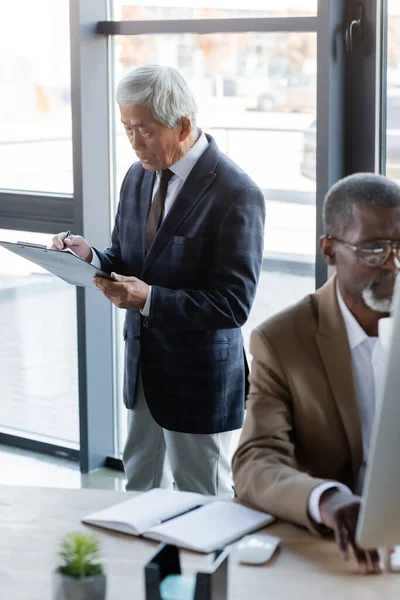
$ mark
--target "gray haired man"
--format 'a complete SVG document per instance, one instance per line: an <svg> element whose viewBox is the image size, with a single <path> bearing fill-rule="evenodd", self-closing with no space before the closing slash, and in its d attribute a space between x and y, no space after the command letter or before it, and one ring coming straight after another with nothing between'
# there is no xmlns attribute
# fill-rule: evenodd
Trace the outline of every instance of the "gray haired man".
<svg viewBox="0 0 400 600"><path fill-rule="evenodd" d="M230 497L233 493L230 478L229 448L233 431L242 426L246 388L246 364L240 327L246 322L254 298L262 261L265 208L263 194L250 177L219 151L213 138L196 127L196 103L184 79L175 69L154 65L134 69L119 83L117 100L128 139L139 160L129 170L124 180L110 247L103 252L95 250L81 237L60 234L53 239L56 247L70 247L85 260L95 262L113 276L113 281L96 278L94 283L116 307L127 309L124 332L126 343L124 387L124 402L129 411L129 431L123 458L129 489L143 490L174 483L178 489Z"/></svg>

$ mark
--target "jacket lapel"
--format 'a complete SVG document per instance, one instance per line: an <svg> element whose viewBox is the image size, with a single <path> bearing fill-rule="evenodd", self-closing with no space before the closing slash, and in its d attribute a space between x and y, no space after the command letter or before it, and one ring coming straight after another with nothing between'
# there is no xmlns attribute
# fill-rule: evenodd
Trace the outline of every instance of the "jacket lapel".
<svg viewBox="0 0 400 600"><path fill-rule="evenodd" d="M361 422L353 374L351 354L345 326L338 303L336 293L336 277L332 277L317 294L319 311L319 331L317 335L317 342L321 356L337 407L348 439L352 460L354 483L362 463L363 456Z"/></svg>
<svg viewBox="0 0 400 600"><path fill-rule="evenodd" d="M216 175L214 171L219 158L219 151L213 139L208 135L209 145L193 168L159 229L152 245L145 259L142 275L142 277L163 249L183 221L202 197L215 179Z"/></svg>
<svg viewBox="0 0 400 600"><path fill-rule="evenodd" d="M141 215L142 247L142 254L145 260L146 251L145 246L145 238L146 226L149 213L151 205L152 195L153 188L155 183L156 173L154 172L145 171L142 181L140 194L141 202Z"/></svg>

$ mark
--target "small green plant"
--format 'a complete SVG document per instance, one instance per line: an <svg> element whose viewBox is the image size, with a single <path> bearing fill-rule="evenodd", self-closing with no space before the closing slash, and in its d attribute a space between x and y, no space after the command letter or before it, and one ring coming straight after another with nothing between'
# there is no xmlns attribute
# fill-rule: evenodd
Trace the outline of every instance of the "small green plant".
<svg viewBox="0 0 400 600"><path fill-rule="evenodd" d="M59 555L65 563L59 567L59 571L64 574L76 578L81 578L101 575L104 571L100 562L100 543L95 533L93 533L69 532L61 542Z"/></svg>

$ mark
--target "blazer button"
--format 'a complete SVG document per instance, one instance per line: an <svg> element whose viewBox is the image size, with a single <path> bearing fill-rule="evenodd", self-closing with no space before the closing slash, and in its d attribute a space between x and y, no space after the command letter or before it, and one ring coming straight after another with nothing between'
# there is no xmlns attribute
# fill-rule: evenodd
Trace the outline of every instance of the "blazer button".
<svg viewBox="0 0 400 600"><path fill-rule="evenodd" d="M140 339L141 338L137 335L135 335L133 339L134 339L135 342L139 343Z"/></svg>

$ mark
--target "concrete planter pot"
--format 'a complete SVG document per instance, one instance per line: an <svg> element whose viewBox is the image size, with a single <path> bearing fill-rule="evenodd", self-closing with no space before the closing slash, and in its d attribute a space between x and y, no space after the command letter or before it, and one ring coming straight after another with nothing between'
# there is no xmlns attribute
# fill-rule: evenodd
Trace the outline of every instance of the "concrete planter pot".
<svg viewBox="0 0 400 600"><path fill-rule="evenodd" d="M63 574L56 570L53 574L53 600L105 600L106 596L106 576L105 574L79 579Z"/></svg>

